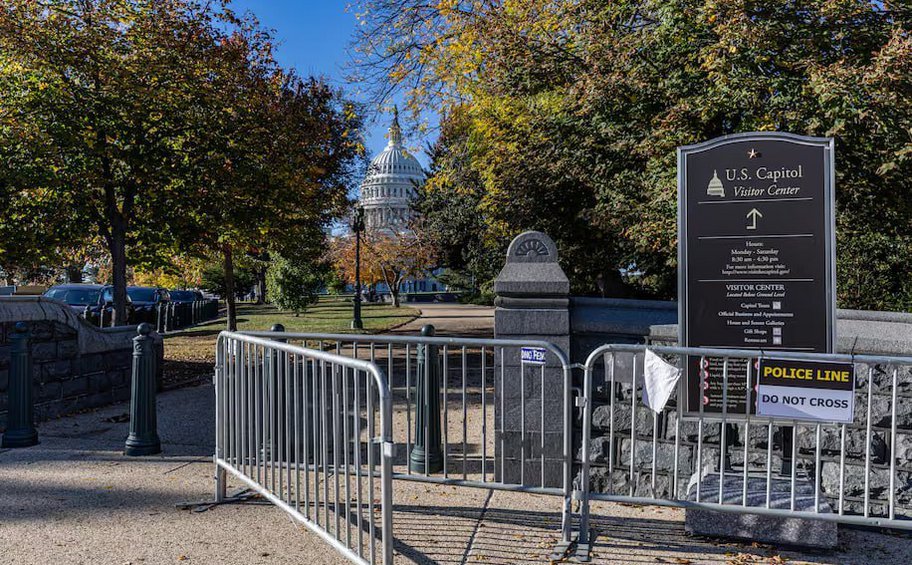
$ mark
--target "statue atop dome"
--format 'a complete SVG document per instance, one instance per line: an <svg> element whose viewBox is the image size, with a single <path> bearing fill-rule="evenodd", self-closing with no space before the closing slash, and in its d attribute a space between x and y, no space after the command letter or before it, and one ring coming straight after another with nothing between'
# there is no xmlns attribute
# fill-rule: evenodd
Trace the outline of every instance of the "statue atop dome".
<svg viewBox="0 0 912 565"><path fill-rule="evenodd" d="M388 146L400 146L402 143L402 132L399 123L399 117L397 105L393 105L393 120L388 131L387 137L389 141Z"/></svg>

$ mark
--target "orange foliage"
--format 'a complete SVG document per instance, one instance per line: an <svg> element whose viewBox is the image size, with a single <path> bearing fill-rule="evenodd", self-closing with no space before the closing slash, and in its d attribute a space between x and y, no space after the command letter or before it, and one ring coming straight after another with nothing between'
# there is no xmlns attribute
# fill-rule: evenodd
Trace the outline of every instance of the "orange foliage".
<svg viewBox="0 0 912 565"><path fill-rule="evenodd" d="M432 244L418 232L411 230L398 232L384 231L364 232L361 236L361 281L364 286L383 282L389 287L397 306L400 285L410 277L420 278L436 266L437 254ZM330 260L341 278L352 285L355 281L355 238L352 233L332 241L330 247Z"/></svg>

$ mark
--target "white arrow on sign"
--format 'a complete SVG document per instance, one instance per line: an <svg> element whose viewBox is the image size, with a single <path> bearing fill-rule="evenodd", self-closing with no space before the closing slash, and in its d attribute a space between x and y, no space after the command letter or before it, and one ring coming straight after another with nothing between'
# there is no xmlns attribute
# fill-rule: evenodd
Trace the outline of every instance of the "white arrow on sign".
<svg viewBox="0 0 912 565"><path fill-rule="evenodd" d="M755 230L757 227L757 219L763 217L762 213L761 213L754 207L749 213L748 211L747 218L752 221L750 225L748 225L746 229L751 230Z"/></svg>

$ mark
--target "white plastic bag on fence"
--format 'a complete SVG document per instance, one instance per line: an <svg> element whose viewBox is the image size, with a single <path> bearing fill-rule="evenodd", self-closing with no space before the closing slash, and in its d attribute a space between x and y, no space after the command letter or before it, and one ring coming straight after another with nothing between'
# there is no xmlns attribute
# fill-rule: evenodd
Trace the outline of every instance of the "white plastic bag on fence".
<svg viewBox="0 0 912 565"><path fill-rule="evenodd" d="M677 383L682 373L681 369L664 361L660 356L647 349L645 353L644 366L644 385L642 391L642 400L644 404L656 412L661 412L676 388Z"/></svg>

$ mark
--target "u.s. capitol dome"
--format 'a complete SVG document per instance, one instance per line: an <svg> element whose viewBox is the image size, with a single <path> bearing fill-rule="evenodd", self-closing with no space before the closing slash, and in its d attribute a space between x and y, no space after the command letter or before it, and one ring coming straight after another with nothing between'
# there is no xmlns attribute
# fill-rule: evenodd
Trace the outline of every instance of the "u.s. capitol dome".
<svg viewBox="0 0 912 565"><path fill-rule="evenodd" d="M367 174L360 187L360 203L364 210L365 226L367 230L381 230L400 231L406 229L408 221L412 214L411 203L416 193L416 188L425 182L425 174L418 160L405 149L402 142L402 134L398 119L398 113L394 108L394 117L388 133L388 145L371 162Z"/></svg>

